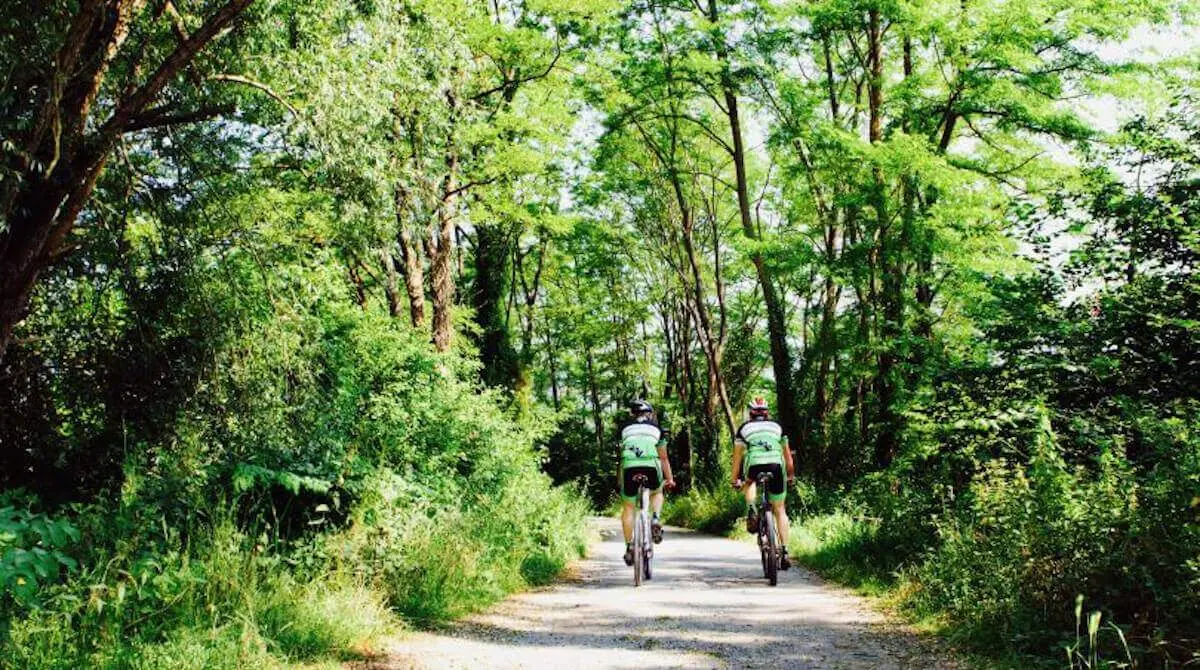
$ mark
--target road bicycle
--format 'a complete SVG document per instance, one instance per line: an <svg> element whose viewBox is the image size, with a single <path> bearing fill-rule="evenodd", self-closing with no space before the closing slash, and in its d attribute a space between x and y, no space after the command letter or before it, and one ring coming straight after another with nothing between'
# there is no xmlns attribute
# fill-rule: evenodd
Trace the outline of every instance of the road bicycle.
<svg viewBox="0 0 1200 670"><path fill-rule="evenodd" d="M632 480L638 487L637 497L638 507L635 519L633 538L634 561L633 563L635 587L640 586L643 580L651 580L652 574L653 545L649 515L649 503L650 491L647 486L648 478L645 474L634 474Z"/></svg>
<svg viewBox="0 0 1200 670"><path fill-rule="evenodd" d="M780 543L775 518L768 500L768 487L775 474L769 472L761 472L756 476L757 490L757 540L760 551L764 575L771 586L777 586L781 560Z"/></svg>

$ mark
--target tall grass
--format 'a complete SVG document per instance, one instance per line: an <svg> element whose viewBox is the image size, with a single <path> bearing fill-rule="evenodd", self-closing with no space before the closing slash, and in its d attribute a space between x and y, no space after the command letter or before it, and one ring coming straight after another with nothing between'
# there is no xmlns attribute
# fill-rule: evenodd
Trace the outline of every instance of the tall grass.
<svg viewBox="0 0 1200 670"><path fill-rule="evenodd" d="M0 649L0 666L7 668L221 668L278 667L291 662L352 656L400 625L381 597L352 575L329 569L301 580L278 555L265 552L263 546L224 521L193 538L189 547L174 551L156 551L147 546L97 556L90 566L52 590L40 604L25 611L11 613Z"/></svg>
<svg viewBox="0 0 1200 670"><path fill-rule="evenodd" d="M201 530L184 549L169 550L152 543L99 554L65 583L52 587L37 606L7 613L0 634L0 668L40 669L109 668L269 668L358 657L369 652L379 639L403 627L445 620L489 604L513 591L549 581L584 550L583 519L588 510L576 493L563 489L511 486L505 495L466 507L396 507L374 510L370 523L362 522L288 550L266 546L225 521Z"/></svg>
<svg viewBox="0 0 1200 670"><path fill-rule="evenodd" d="M792 525L789 550L792 557L823 576L873 594L881 594L896 584L896 576L889 572L889 566L878 560L877 546L879 523L843 512L834 513L807 517Z"/></svg>
<svg viewBox="0 0 1200 670"><path fill-rule="evenodd" d="M405 504L403 495L394 489L394 477L384 476L374 482L379 494L367 497L373 502L359 510L359 520L345 532L328 537L327 544L380 590L403 617L419 624L441 621L475 610L519 589L548 582L585 550L584 518L589 511L581 495L570 489L548 487L545 476L532 469L494 494L452 505Z"/></svg>

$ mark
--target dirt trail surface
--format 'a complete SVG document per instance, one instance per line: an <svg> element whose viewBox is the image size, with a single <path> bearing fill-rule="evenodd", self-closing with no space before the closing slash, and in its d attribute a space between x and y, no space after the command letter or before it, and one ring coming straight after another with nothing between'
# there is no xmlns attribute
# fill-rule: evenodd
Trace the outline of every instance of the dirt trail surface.
<svg viewBox="0 0 1200 670"><path fill-rule="evenodd" d="M565 579L550 587L514 596L441 632L408 634L393 641L383 657L357 667L373 670L423 668L631 668L960 668L905 628L891 623L852 593L827 585L809 571L795 567L781 574L778 586L771 588L763 577L755 545L668 527L663 543L656 548L654 579L638 588L632 586L632 570L622 563L623 543L616 519L594 519L600 538L591 548L590 557L576 564Z"/></svg>

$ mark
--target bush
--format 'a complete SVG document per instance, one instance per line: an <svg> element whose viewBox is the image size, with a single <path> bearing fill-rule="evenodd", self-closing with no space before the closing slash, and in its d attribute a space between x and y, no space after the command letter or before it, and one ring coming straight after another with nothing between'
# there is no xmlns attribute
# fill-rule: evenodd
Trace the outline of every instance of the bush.
<svg viewBox="0 0 1200 670"><path fill-rule="evenodd" d="M78 563L65 552L70 545L79 540L79 532L66 518L56 518L9 506L0 508L0 614L25 606L33 605L38 599L40 587L58 582L61 574L77 569Z"/></svg>
<svg viewBox="0 0 1200 670"><path fill-rule="evenodd" d="M717 534L724 534L734 529L740 519L744 518L746 512L745 501L742 494L728 486L720 486L713 489L695 488L680 496L668 496L663 515L665 523Z"/></svg>
<svg viewBox="0 0 1200 670"><path fill-rule="evenodd" d="M1034 658L1062 658L1063 650L1121 661L1185 662L1197 647L1200 601L1194 597L1200 582L1200 527L1194 522L1200 514L1200 444L1195 440L1197 414L1185 407L1162 418L1132 406L1125 407L1119 421L1076 415L1069 421L1055 421L1050 408L1036 404L1011 416L1022 417L1005 429L1004 441L1021 446L984 462L956 495L950 476L927 470L917 448L887 471L866 478L828 512L793 526L792 554L824 575L874 592L889 589L906 611L919 618L933 617L950 624L955 638L989 654L1019 653ZM1122 434L1132 430L1144 455L1139 463L1124 452ZM1068 456L1082 451L1089 444L1096 454L1091 459L1071 461ZM1096 629L1093 636L1084 635L1083 622Z"/></svg>
<svg viewBox="0 0 1200 670"><path fill-rule="evenodd" d="M325 546L345 564L357 566L365 578L379 584L393 606L407 618L424 624L464 614L525 586L545 583L558 574L568 561L581 555L587 546L583 531L587 508L579 494L564 488L550 488L546 476L531 468L496 495L474 498L466 491L456 504L439 505L421 501L411 485L395 474L385 473L375 480L356 515L356 521L346 532L328 537Z"/></svg>
<svg viewBox="0 0 1200 670"><path fill-rule="evenodd" d="M1184 480L1198 481L1197 445L1176 444L1151 472L1140 477L1123 453L1113 450L1100 453L1093 467L1069 466L1063 460L1047 415L1043 414L1027 464L993 460L975 479L957 512L937 523L941 543L910 573L921 585L912 603L924 611L943 611L968 625L967 634L989 644L1017 642L1018 648L1033 650L1065 646L1074 636L1073 605L1077 596L1083 595L1088 610L1101 611L1105 620L1124 623L1131 638L1146 643L1159 634L1152 626L1170 626L1178 636L1193 628L1200 606L1194 597L1197 573L1186 556L1200 548L1200 536L1178 520L1188 515Z"/></svg>
<svg viewBox="0 0 1200 670"><path fill-rule="evenodd" d="M53 506L51 517L25 512L0 490L0 664L26 668L57 667L254 667L345 657L407 618L422 622L456 616L528 585L546 582L583 549L584 503L575 489L557 488L537 468L553 421L512 415L498 392L480 388L478 363L470 351L435 352L423 333L376 305L360 303L346 279L346 248L329 242L330 203L307 191L255 187L206 210L204 197L188 201L188 223L212 235L169 236L165 249L133 247L114 271L131 273L106 309L98 309L90 283L59 276L60 288L29 322L37 350L22 353L21 383L0 386L0 419L21 431L0 431L0 451L15 467L0 469L0 487L27 482Z"/></svg>
<svg viewBox="0 0 1200 670"><path fill-rule="evenodd" d="M511 418L493 395L461 380L474 374L471 361L439 355L389 318L318 303L308 313L281 315L256 336L236 339L219 370L182 414L172 439L144 447L125 466L118 499L97 500L72 519L73 523L13 511L0 556L44 575L36 602L1 601L0 658L17 667L167 667L177 658L201 667L254 667L352 655L400 622L393 612L420 623L446 619L479 607L527 585L545 583L584 550L583 519L588 510L577 490L554 487L538 467L539 421ZM64 583L46 586L74 554L82 567ZM54 569L22 560L18 550L54 560ZM289 318L306 324L285 334Z"/></svg>

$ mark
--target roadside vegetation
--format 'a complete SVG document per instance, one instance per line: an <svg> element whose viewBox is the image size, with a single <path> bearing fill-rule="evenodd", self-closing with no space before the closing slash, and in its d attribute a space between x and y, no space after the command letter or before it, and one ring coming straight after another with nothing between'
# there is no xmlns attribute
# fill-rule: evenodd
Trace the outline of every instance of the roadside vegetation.
<svg viewBox="0 0 1200 670"><path fill-rule="evenodd" d="M878 594L966 646L1015 663L1182 665L1200 660L1200 115L1194 7L1176 0L1008 0L759 2L608 0L51 0L6 6L0 35L0 667L285 667L358 657L395 630L444 622L555 575L584 549L584 515L613 503L615 422L632 396L656 406L681 488L670 504L671 521L718 533L735 527L743 511L728 483L729 443L749 398L763 394L797 450L793 553L828 576Z"/></svg>

